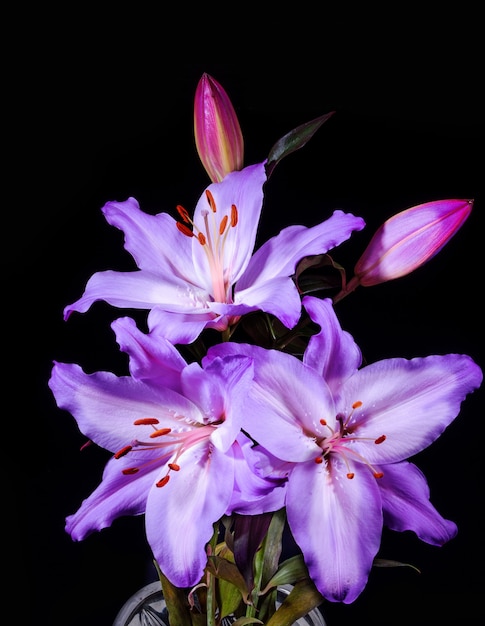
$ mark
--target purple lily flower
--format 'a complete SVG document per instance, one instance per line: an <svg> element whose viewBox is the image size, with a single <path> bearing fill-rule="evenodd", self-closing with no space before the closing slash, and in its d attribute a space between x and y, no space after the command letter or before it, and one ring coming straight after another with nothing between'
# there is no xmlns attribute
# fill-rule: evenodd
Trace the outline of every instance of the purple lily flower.
<svg viewBox="0 0 485 626"><path fill-rule="evenodd" d="M361 353L350 334L341 329L331 301L306 296L303 303L312 320L322 329L310 339L302 361L288 354L247 344L224 343L210 348L209 355L246 354L254 360L254 381L245 404L249 418L248 433L273 455L292 464L288 479L286 506L289 526L303 554L311 578L322 595L332 601L352 603L364 589L380 543L383 524L396 531L413 530L422 541L440 546L457 533L456 525L439 514L430 502L427 480L416 466L406 460L431 444L455 418L465 397L482 383L482 372L469 356L457 354L410 359L394 358L380 361L361 368Z"/></svg>
<svg viewBox="0 0 485 626"><path fill-rule="evenodd" d="M139 269L131 272L104 271L95 273L89 280L82 297L64 309L65 320L73 311L86 312L96 300L104 300L114 306L149 310L148 327L175 343L192 343L205 327L224 331L243 315L256 310L263 310L276 316L286 327L291 328L297 323L301 310L300 295L291 277L299 260L304 256L324 253L349 238L352 232L365 227L362 219L338 210L327 220L313 227L293 226L284 229L264 244L252 256L263 202L263 186L266 181L265 162L226 175L222 182L210 184L199 200L192 220L185 209L178 207L181 222L166 213L149 215L141 211L136 200L132 197L124 202L108 202L102 209L107 221L125 233L125 247L132 255Z"/></svg>
<svg viewBox="0 0 485 626"><path fill-rule="evenodd" d="M120 345L130 354L130 370L140 376L116 376L109 372L98 372L88 375L76 364L55 363L49 383L59 407L68 411L74 416L82 433L98 445L115 453L106 465L101 483L83 503L77 512L66 519L66 530L74 540L82 540L93 532L108 527L119 516L145 514L147 540L163 572L178 587L197 585L203 575L207 560L206 545L212 536L214 523L235 510L242 513L254 514L282 508L285 494L284 482L265 477L262 470L248 485L247 500L240 492L250 472L245 451L247 438L240 431L245 417L244 402L252 376L252 361L244 356L215 357L202 368L196 363L187 364L175 354L175 348L158 336L155 342L137 330L132 320L125 318L112 323ZM170 529L161 534L160 528Z"/></svg>

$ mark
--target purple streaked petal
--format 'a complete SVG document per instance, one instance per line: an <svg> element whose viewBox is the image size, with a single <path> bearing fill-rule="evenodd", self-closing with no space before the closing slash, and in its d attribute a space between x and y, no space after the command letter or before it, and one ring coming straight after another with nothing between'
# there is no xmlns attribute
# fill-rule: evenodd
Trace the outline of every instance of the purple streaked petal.
<svg viewBox="0 0 485 626"><path fill-rule="evenodd" d="M430 445L458 415L461 404L465 397L480 385L483 376L480 369L467 355L449 354L442 356L437 355L409 360L400 358L376 362L361 369L343 385L341 398L336 401L337 409L349 416L353 402L361 401L363 405L355 410L351 422L356 439L351 446L371 463L390 463L400 461L412 456ZM386 436L385 442L377 446L372 441L382 435Z"/></svg>
<svg viewBox="0 0 485 626"><path fill-rule="evenodd" d="M330 601L352 603L364 589L375 556L380 546L382 522L381 500L376 481L370 472L357 472L352 480L346 478L348 469L340 458L331 460L331 466L309 462L295 465L289 479L287 501L287 517L292 534L303 553L311 578L322 595Z"/></svg>
<svg viewBox="0 0 485 626"><path fill-rule="evenodd" d="M330 299L323 300L310 296L303 297L302 303L312 320L321 327L320 331L310 338L304 354L303 362L321 375L326 381L333 393L337 392L341 385L358 370L362 361L361 351L350 334L342 329Z"/></svg>
<svg viewBox="0 0 485 626"><path fill-rule="evenodd" d="M243 275L238 282L237 289L243 290L257 283L263 283L278 277L290 276L295 273L296 266L299 260L305 256L322 254L346 240L350 237L353 231L362 229L365 224L362 218L336 210L331 217L316 226L308 228L304 226L291 226L284 229L276 236L264 243L252 257Z"/></svg>
<svg viewBox="0 0 485 626"><path fill-rule="evenodd" d="M136 379L167 387L179 392L181 388L180 382L181 372L187 364L177 349L169 341L162 337L157 337L155 341L152 335L141 332L133 319L126 317L112 321L111 327L115 333L120 349L128 354L130 358L129 366L131 375Z"/></svg>
<svg viewBox="0 0 485 626"><path fill-rule="evenodd" d="M196 585L202 577L207 563L206 544L211 538L213 533L213 524L223 516L230 503L234 480L234 462L231 448L223 454L206 440L191 448L190 453L182 455L179 460L180 471L172 473L170 480L164 487L152 489L148 496L146 511L146 529L147 537L154 555L161 569L171 582L178 587L190 587Z"/></svg>

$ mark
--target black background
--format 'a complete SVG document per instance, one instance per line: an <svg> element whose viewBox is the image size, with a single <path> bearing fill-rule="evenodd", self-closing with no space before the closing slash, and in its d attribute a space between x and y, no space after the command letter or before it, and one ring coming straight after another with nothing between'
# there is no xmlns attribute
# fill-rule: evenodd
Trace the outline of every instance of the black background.
<svg viewBox="0 0 485 626"><path fill-rule="evenodd" d="M419 203L444 198L475 198L471 217L438 256L409 276L374 288L362 288L337 306L342 325L354 335L367 360L451 352L468 353L484 368L482 305L484 208L483 161L483 94L477 17L467 13L444 15L401 14L357 15L351 9L334 18L326 12L317 19L303 6L284 15L278 6L264 24L254 7L228 19L213 7L181 18L119 9L102 15L78 12L29 14L27 30L20 28L17 45L25 54L13 70L10 164L17 175L6 181L14 196L11 210L13 247L5 240L12 296L8 310L14 343L15 420L21 420L32 448L11 521L22 518L23 580L28 580L30 622L55 626L110 626L119 608L133 592L156 577L144 536L143 518L119 519L111 528L74 544L64 530L64 521L99 482L107 453L94 447L78 452L84 440L71 416L57 409L47 386L53 359L80 363L86 371L105 369L125 373L126 359L119 354L109 323L123 313L97 302L88 313L62 321L62 308L79 297L87 280L96 270L135 269L131 258L123 249L122 233L106 224L99 208L107 201L136 196L145 212L173 212L178 202L191 210L208 181L196 154L193 136L193 97L200 75L206 71L224 85L238 113L245 140L245 164L263 161L275 141L294 127L329 111L337 111L304 148L280 162L268 184L259 235L259 243L291 223L315 225L337 208L362 216L368 227L334 252L334 258L350 270L379 224L394 213ZM328 625L476 624L483 604L483 441L484 393L482 388L467 399L458 418L433 445L414 460L428 477L432 501L442 515L457 522L460 534L442 549L425 545L410 533L384 533L381 556L415 564L421 575L408 568L373 570L365 591L352 606L327 604L323 608ZM18 460L18 443L11 454Z"/></svg>

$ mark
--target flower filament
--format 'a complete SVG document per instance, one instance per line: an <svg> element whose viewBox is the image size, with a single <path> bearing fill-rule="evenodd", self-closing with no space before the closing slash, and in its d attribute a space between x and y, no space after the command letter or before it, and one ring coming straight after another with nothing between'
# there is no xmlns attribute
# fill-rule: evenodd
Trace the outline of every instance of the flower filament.
<svg viewBox="0 0 485 626"><path fill-rule="evenodd" d="M372 471L374 478L383 478L383 473L372 466L370 462L346 444L355 441L371 440L371 439L352 435L352 429L349 425L355 409L362 407L362 401L357 401L352 404L352 409L347 416L341 413L336 416L337 426L336 430L330 427L325 419L320 419L320 424L327 427L330 431L330 436L326 437L317 438L317 442L324 454L315 458L315 463L323 463L324 459L332 454L339 454L349 470L346 475L348 479L354 478L354 472L350 471L349 457L354 458L368 467ZM386 435L382 434L373 441L377 445L382 444L386 439Z"/></svg>
<svg viewBox="0 0 485 626"><path fill-rule="evenodd" d="M136 439L116 452L113 458L120 459L130 453L140 451L152 451L159 450L161 453L138 465L122 469L123 475L132 475L137 473L142 469L154 465L166 464L168 472L156 483L156 487L162 487L168 483L171 471L178 472L182 467L177 463L181 455L193 446L204 440L209 440L216 425L204 425L195 423L191 429L177 432L169 428L156 428L160 421L156 418L149 417L135 420L134 425L145 426L150 425L153 429L149 436L150 441L144 441Z"/></svg>
<svg viewBox="0 0 485 626"><path fill-rule="evenodd" d="M232 203L229 215L224 215L220 221L216 220L217 207L213 196L208 188L205 192L210 210L202 210L203 228L199 228L190 217L186 209L182 205L177 205L177 210L183 222L176 221L177 229L188 237L196 237L203 248L207 258L212 282L214 301L232 304L232 299L230 273L230 268L224 268L224 252L226 240L230 229L236 227L238 220L238 213L236 205ZM187 225L192 225L192 231Z"/></svg>

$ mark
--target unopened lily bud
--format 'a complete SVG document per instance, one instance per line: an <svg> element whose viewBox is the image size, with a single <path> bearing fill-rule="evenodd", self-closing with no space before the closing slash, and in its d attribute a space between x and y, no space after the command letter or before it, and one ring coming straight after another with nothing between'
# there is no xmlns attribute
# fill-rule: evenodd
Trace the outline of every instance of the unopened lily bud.
<svg viewBox="0 0 485 626"><path fill-rule="evenodd" d="M212 182L220 182L229 172L243 169L244 151L244 144L241 130L235 110L226 92L220 84L208 74L204 72L196 88L194 104L194 129L196 146L200 159Z"/></svg>
<svg viewBox="0 0 485 626"><path fill-rule="evenodd" d="M468 217L473 207L473 200L450 199L429 202L412 207L393 216L380 226L354 268L355 277L351 280L363 286L371 286L403 276L411 272L435 256L459 229Z"/></svg>

